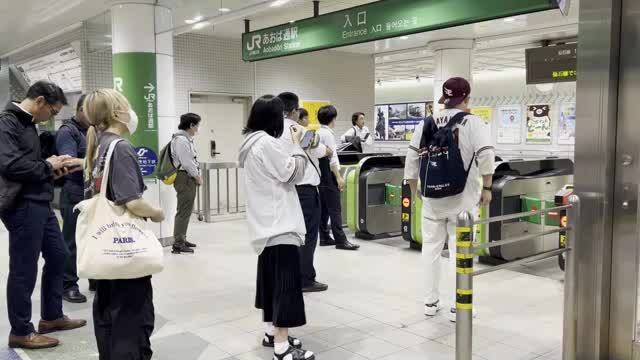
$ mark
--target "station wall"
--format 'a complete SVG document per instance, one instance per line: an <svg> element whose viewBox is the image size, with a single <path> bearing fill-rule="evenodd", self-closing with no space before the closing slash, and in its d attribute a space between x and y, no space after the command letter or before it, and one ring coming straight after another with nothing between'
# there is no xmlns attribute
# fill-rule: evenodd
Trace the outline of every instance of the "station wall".
<svg viewBox="0 0 640 360"><path fill-rule="evenodd" d="M493 108L492 130L497 152L502 156L508 158L537 158L551 156L574 157L574 146L558 144L557 133L561 105L566 102L575 102L576 87L574 83L556 83L550 92L543 92L531 85L526 85L526 74L524 70L511 70L502 72L485 73L474 75L472 84L471 107L486 106ZM411 81L383 84L376 87L376 104L397 103L427 101L433 100L433 79L422 79L421 82ZM525 123L526 111L526 105L541 104L551 104L552 130L552 145L534 145L525 143L526 133ZM498 107L509 105L517 105L521 107L523 116L521 134L522 143L518 145L509 145L497 144L498 120ZM407 142L380 142L376 144L377 150L398 153L406 152Z"/></svg>

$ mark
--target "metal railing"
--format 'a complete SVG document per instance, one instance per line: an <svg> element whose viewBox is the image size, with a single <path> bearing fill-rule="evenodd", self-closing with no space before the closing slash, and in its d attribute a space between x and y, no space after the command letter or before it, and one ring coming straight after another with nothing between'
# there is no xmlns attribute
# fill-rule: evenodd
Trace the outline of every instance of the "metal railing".
<svg viewBox="0 0 640 360"><path fill-rule="evenodd" d="M199 219L208 222L212 222L214 216L223 215L239 214L245 212L245 206L240 204L239 191L239 185L240 167L238 163L230 162L220 162L218 163L207 163L201 164L203 184L198 190L197 207L197 212ZM215 207L211 207L211 188L212 178L215 179ZM224 182L224 189L221 191L221 172L223 172ZM210 175L215 171L215 178ZM230 187L231 182L233 181L234 186ZM223 206L223 199L227 199ZM231 175L234 179L230 180Z"/></svg>
<svg viewBox="0 0 640 360"><path fill-rule="evenodd" d="M563 360L575 360L576 333L575 324L575 263L572 258L572 251L575 240L575 230L578 222L577 218L580 211L580 201L578 196L572 195L569 200L569 205L496 217L474 222L472 215L468 212L464 212L458 215L456 233L456 307L456 360L472 360L473 312L473 278L480 275L565 254L564 322L563 327ZM474 245L474 225L491 223L528 217L566 210L568 222L566 226L556 229L478 245ZM474 254L476 250L485 249L534 239L555 233L566 234L566 240L565 247L547 251L501 265L485 269L474 271Z"/></svg>

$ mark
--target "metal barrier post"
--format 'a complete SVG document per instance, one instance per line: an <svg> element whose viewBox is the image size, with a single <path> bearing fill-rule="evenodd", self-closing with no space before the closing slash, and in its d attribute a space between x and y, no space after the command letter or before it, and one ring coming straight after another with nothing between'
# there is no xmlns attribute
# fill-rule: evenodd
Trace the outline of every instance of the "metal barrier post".
<svg viewBox="0 0 640 360"><path fill-rule="evenodd" d="M567 210L568 225L569 229L567 235L566 244L565 263L564 303L563 343L563 360L576 360L576 272L575 249L577 229L579 225L580 204L580 200L577 195L573 195L568 199L572 207Z"/></svg>
<svg viewBox="0 0 640 360"><path fill-rule="evenodd" d="M206 222L210 222L211 220L210 192L210 173L208 168L204 168L202 172L203 180L202 193L204 218Z"/></svg>
<svg viewBox="0 0 640 360"><path fill-rule="evenodd" d="M456 342L456 360L472 360L472 320L473 316L472 312L473 304L473 251L472 247L473 243L473 220L472 215L468 212L463 212L457 217L456 238Z"/></svg>

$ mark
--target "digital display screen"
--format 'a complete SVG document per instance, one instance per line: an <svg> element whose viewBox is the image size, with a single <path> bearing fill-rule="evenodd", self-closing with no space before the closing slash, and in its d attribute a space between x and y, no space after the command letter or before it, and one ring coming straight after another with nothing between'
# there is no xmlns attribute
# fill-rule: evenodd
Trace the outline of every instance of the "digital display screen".
<svg viewBox="0 0 640 360"><path fill-rule="evenodd" d="M577 80L577 44L570 44L544 47L538 48L526 49L527 84L537 84L561 82L571 82Z"/></svg>

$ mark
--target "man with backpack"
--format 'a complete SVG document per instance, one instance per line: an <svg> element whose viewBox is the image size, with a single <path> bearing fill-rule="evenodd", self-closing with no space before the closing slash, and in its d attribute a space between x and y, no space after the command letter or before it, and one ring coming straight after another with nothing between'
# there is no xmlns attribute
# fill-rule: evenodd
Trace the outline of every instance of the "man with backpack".
<svg viewBox="0 0 640 360"><path fill-rule="evenodd" d="M428 117L417 127L406 157L405 177L415 195L420 179L420 194L423 198L422 223L423 244L422 253L425 269L425 315L434 317L441 307L440 300L451 301L453 305L449 314L450 321L455 321L455 294L456 223L458 214L464 211L473 212L478 205L484 206L490 203L492 194L491 190L495 151L492 143L491 126L480 118L467 112L471 88L469 82L462 78L451 78L443 84L443 95L439 101L445 108L436 115ZM449 251L449 282L445 298L441 299L439 289L441 254L446 240L448 241Z"/></svg>
<svg viewBox="0 0 640 360"><path fill-rule="evenodd" d="M78 214L73 208L80 202L84 200L84 183L82 171L65 176L60 202L60 207L63 220L63 235L70 254L66 262L63 286L63 299L72 303L83 303L88 300L79 290L76 263L77 250L75 237ZM84 95L82 95L77 103L75 116L70 120L64 122L57 132L55 146L57 154L69 156L76 159L76 166L82 166L86 151L86 138L87 130L91 125L83 110Z"/></svg>
<svg viewBox="0 0 640 360"><path fill-rule="evenodd" d="M49 348L59 345L59 340L43 335L57 331L74 329L87 325L85 320L72 320L64 315L62 301L64 269L68 250L61 233L58 221L51 207L53 196L53 180L82 169L76 165L76 160L66 155L41 158L41 148L36 125L53 119L68 102L61 88L47 81L39 81L31 85L22 103L10 102L0 114L0 176L5 184L18 184L17 191L0 200L0 218L9 232L9 271L7 283L7 307L11 331L9 337L9 347L35 349ZM42 274L41 307L41 318L37 331L31 321L32 311L31 297L36 283L38 272L38 262L41 252L45 262Z"/></svg>

